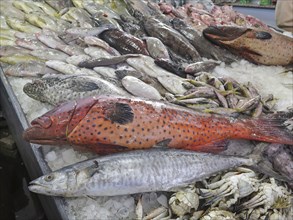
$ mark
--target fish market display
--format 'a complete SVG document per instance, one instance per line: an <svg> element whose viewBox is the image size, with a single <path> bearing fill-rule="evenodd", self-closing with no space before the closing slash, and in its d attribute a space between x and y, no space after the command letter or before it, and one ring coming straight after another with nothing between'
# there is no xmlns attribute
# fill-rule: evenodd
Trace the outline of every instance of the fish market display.
<svg viewBox="0 0 293 220"><path fill-rule="evenodd" d="M90 219L217 219L221 217L233 219L292 219L292 193L287 187L292 187L292 79L292 38L281 35L256 18L236 12L229 6L216 6L209 0L147 0L47 0L43 1L25 0L0 1L0 62L4 75L11 87L27 119L32 125L23 136L31 141L50 145L40 146L38 150L44 158L37 158L55 173L41 177L30 188L42 194L45 186L66 186L59 192L64 196L77 196L79 192L84 197L64 198L60 200L69 220ZM214 152L227 156L207 154L170 149L168 147ZM110 178L122 179L131 175L135 177L124 179L119 186L110 183ZM107 185L99 184L98 179L103 175L110 177ZM136 152L129 150L152 147L167 148L163 149L146 149ZM258 162L251 170L238 166L249 165ZM84 191L82 184L96 179ZM117 151L129 151L122 154L111 155ZM62 179L69 183L64 185L57 181ZM134 187L133 183L141 184L144 188ZM155 173L161 174L163 178L156 177ZM109 155L98 157L97 153ZM238 140L233 138L244 138L249 140ZM160 184L165 180L169 181L164 185ZM107 198L100 195L114 195ZM267 141L259 143L251 140ZM121 168L122 173L114 171ZM48 188L46 192L53 194ZM176 170L178 178L174 176Z"/></svg>
<svg viewBox="0 0 293 220"><path fill-rule="evenodd" d="M111 196L156 191L169 191L178 186L184 186L230 168L243 165L252 165L254 160L243 158L201 153L196 153L188 151L172 150L174 151L149 150L151 151L136 151L108 156L100 157L73 165L54 172L40 178L30 183L30 190L39 193L49 195L69 197L84 196ZM72 185L74 187L67 187Z"/></svg>
<svg viewBox="0 0 293 220"><path fill-rule="evenodd" d="M115 145L119 151L121 146L130 149L150 148L156 144L163 143L168 147L211 152L221 151L224 144L223 141L227 139L246 139L287 144L293 144L293 135L285 127L282 123L292 117L293 112L285 113L281 113L257 119L242 119L204 114L197 113L181 107L161 102L149 101L136 98L131 99L112 96L96 96L82 99L77 102L70 102L59 106L33 121L32 126L24 132L24 138L32 143L47 144L60 144L68 142L75 145L89 146L94 147L95 152L107 152L108 145L111 150L115 150Z"/></svg>

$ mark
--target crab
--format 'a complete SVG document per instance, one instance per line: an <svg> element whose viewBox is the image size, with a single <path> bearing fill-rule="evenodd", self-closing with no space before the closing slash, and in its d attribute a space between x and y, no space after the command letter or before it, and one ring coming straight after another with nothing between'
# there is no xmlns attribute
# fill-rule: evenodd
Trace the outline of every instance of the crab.
<svg viewBox="0 0 293 220"><path fill-rule="evenodd" d="M156 198L152 198L155 199L158 205L159 206L157 206L151 210L144 210L144 208L142 202L142 197L139 198L137 203L136 210L136 219L143 220L151 220L149 219L155 220L159 220L157 219L163 220L167 220L171 218L172 214L170 209L168 206L166 197L162 195L159 197L156 197L156 194L155 195Z"/></svg>
<svg viewBox="0 0 293 220"><path fill-rule="evenodd" d="M241 211L240 215L253 216L253 218L259 218L264 215L268 213L268 210L277 210L273 214L273 216L277 215L283 212L288 209L292 206L292 201L291 203L292 198L291 193L286 187L276 184L275 178L270 178L268 182L261 183L257 192L251 199L244 203L243 203L236 208Z"/></svg>
<svg viewBox="0 0 293 220"><path fill-rule="evenodd" d="M220 180L209 184L205 183L207 189L198 189L200 198L207 199L205 205L210 205L213 207L217 205L222 209L227 209L236 203L240 199L249 195L254 192L258 190L258 182L261 181L257 179L257 174L253 171L246 168L240 167L236 169L236 172L229 172L222 176Z"/></svg>
<svg viewBox="0 0 293 220"><path fill-rule="evenodd" d="M199 219L204 220L235 220L236 218L234 213L224 210L222 210L217 208L213 208L209 210Z"/></svg>
<svg viewBox="0 0 293 220"><path fill-rule="evenodd" d="M169 205L173 213L180 217L181 217L193 211L197 210L197 209L199 205L199 197L195 191L196 191L193 185L177 192L173 194L169 200Z"/></svg>

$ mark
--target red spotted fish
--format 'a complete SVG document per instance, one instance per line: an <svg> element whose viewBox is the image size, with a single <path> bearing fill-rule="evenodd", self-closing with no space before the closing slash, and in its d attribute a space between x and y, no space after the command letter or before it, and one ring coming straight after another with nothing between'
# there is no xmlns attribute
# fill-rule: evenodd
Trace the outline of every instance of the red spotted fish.
<svg viewBox="0 0 293 220"><path fill-rule="evenodd" d="M165 147L186 149L195 151L218 152L224 149L224 142L228 139L246 139L286 144L293 145L293 135L281 124L293 115L293 112L285 112L267 116L256 119L242 119L199 113L180 106L158 101L151 101L138 98L128 98L113 96L98 96L96 97L90 97L63 104L46 113L38 118L32 121L31 126L24 133L24 139L33 143L44 144L67 144L78 145L98 153L106 153L124 150L152 148L155 145L160 145Z"/></svg>
<svg viewBox="0 0 293 220"><path fill-rule="evenodd" d="M280 34L274 31L241 27L229 26L210 26L203 31L203 35L209 40L214 43L226 48L232 52L243 57L244 58L255 63L267 65L286 65L293 64L293 38Z"/></svg>

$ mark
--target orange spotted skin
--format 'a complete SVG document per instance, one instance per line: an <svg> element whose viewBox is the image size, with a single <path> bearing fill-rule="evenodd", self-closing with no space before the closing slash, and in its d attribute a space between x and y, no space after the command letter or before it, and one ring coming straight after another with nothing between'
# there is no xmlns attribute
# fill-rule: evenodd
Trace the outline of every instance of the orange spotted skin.
<svg viewBox="0 0 293 220"><path fill-rule="evenodd" d="M288 144L293 144L293 139L291 134L284 132L278 127L277 134L275 134L271 124L265 123L264 129L261 128L264 122L256 119L250 120L244 120L207 114L201 114L183 107L178 106L161 102L148 101L136 98L124 98L112 96L100 96L82 99L77 104L69 103L56 108L67 110L74 105L74 112L70 111L70 117L64 117L60 130L56 130L56 125L53 130L49 127L41 128L40 122L44 119L48 120L48 115L44 115L34 121L31 128L27 129L24 134L25 139L35 143L39 143L54 144L59 143L51 137L57 132L59 139L61 135L70 143L74 145L79 145L99 153L103 152L107 152L107 148L111 152L125 150L151 148L153 145L164 143L164 146L193 150L197 151L214 152L224 150L222 141L227 139L240 138ZM60 115L49 115L53 119L60 118ZM67 123L66 129L62 126ZM52 113L60 112L65 113L60 110Z"/></svg>
<svg viewBox="0 0 293 220"><path fill-rule="evenodd" d="M256 29L240 27L230 26L212 26L204 30L204 36L208 39L217 44L231 50L231 52L237 54L250 61L258 64L271 65L288 65L293 64L293 38L284 35L271 30Z"/></svg>

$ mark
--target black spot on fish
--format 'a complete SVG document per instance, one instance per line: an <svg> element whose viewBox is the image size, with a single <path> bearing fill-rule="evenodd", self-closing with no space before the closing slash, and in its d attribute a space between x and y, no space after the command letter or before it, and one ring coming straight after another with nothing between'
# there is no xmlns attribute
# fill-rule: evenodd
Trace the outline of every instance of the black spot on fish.
<svg viewBox="0 0 293 220"><path fill-rule="evenodd" d="M110 107L106 113L106 118L113 122L115 122L121 124L127 124L132 122L134 118L134 115L132 109L129 105L130 104L122 103L115 103L114 105Z"/></svg>
<svg viewBox="0 0 293 220"><path fill-rule="evenodd" d="M256 35L255 35L257 39L263 40L267 40L272 38L272 35L270 33L262 31L260 31L256 32Z"/></svg>

